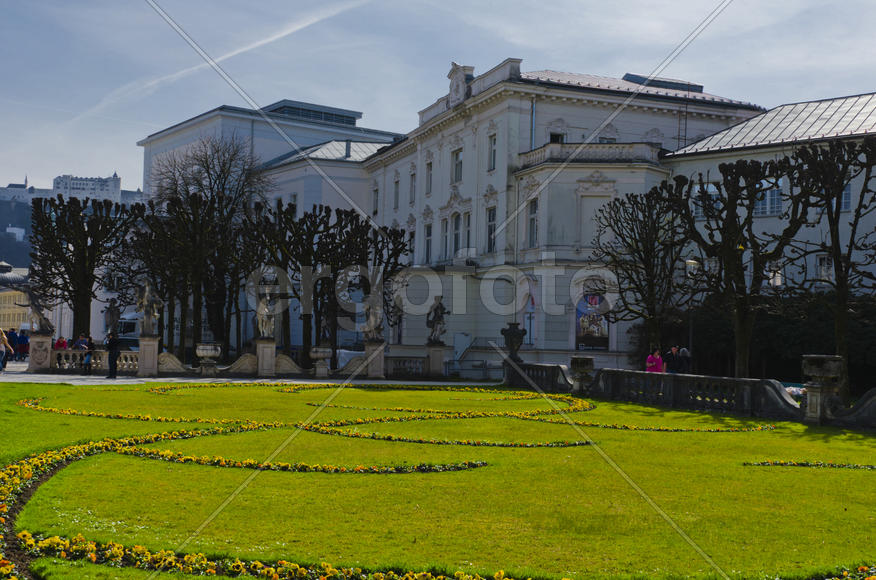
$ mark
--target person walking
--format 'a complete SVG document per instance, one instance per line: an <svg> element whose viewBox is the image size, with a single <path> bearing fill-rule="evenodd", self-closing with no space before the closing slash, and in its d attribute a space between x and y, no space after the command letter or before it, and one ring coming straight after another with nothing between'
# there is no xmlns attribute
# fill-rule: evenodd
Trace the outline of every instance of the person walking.
<svg viewBox="0 0 876 580"><path fill-rule="evenodd" d="M6 353L6 360L16 361L16 353L18 346L19 338L17 333L15 329L11 328L7 333L7 339L10 346L10 351Z"/></svg>
<svg viewBox="0 0 876 580"><path fill-rule="evenodd" d="M117 377L117 363L120 352L119 349L119 341L114 332L112 331L108 333L104 343L108 352L108 361L109 371L106 378L113 379Z"/></svg>
<svg viewBox="0 0 876 580"><path fill-rule="evenodd" d="M679 355L681 363L681 373L686 374L690 374L692 369L692 358L689 349L686 347L682 347L679 352Z"/></svg>
<svg viewBox="0 0 876 580"><path fill-rule="evenodd" d="M95 346L91 336L88 336L85 348L86 351L83 360L83 375L91 375L92 369L92 365L93 353Z"/></svg>
<svg viewBox="0 0 876 580"><path fill-rule="evenodd" d="M680 356L678 346L672 346L669 353L664 357L664 361L666 372L673 374L677 374L682 372L682 361Z"/></svg>
<svg viewBox="0 0 876 580"><path fill-rule="evenodd" d="M0 330L0 371L5 370L6 365L6 361L7 355L9 351L9 344L5 334L1 328Z"/></svg>
<svg viewBox="0 0 876 580"><path fill-rule="evenodd" d="M656 348L646 359L646 371L648 372L663 373L665 370L664 362L661 356L660 349Z"/></svg>

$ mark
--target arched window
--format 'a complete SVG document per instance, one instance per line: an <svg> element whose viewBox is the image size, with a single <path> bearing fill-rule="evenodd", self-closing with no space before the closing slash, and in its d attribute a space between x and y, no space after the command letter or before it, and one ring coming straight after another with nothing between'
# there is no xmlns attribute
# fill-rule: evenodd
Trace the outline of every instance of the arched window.
<svg viewBox="0 0 876 580"><path fill-rule="evenodd" d="M581 297L576 306L575 313L575 350L607 350L609 346L609 324L606 315L607 304L603 295L599 294L586 294Z"/></svg>

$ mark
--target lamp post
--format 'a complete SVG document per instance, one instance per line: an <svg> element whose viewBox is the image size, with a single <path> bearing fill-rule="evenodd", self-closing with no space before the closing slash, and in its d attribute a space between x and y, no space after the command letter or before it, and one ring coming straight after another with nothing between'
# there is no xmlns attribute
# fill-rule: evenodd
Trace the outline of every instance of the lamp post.
<svg viewBox="0 0 876 580"><path fill-rule="evenodd" d="M690 285L690 299L688 303L688 319L689 324L688 349L692 363L693 357L693 319L692 306L694 291L693 281L699 271L700 265L699 261L692 259L687 259L685 262L685 269Z"/></svg>

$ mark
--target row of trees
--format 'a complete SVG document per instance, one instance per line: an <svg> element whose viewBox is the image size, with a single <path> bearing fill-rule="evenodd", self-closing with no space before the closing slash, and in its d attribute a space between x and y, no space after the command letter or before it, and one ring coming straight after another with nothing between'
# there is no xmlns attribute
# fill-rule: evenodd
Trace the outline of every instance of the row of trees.
<svg viewBox="0 0 876 580"><path fill-rule="evenodd" d="M354 308L349 289L355 289L358 296L376 295L382 304L387 284L404 266L409 251L406 234L398 228L377 227L370 219L352 210L330 209L319 205L300 216L294 203L267 203L273 186L242 139L205 138L184 151L166 154L153 168L154 198L145 205L129 206L71 198L33 200L32 284L56 303L65 301L73 310L74 332L90 332L90 306L101 286L116 292L122 304L134 304L137 289L147 280L165 304L166 314L159 319L159 334L164 334L165 321L173 321L180 312L180 329L193 328L191 343L186 342L186 331L179 331L180 343L175 345L175 328L168 329L166 347L185 356L186 347L201 341L205 325L228 354L232 336L242 337L247 303L243 298L247 280L265 264L274 264L282 275L292 279L281 292L275 288L272 304L282 306L282 343L289 347L291 330L288 297L300 301L306 354L309 350L311 335L328 336L336 347L338 319ZM256 287L266 281L257 273Z"/></svg>
<svg viewBox="0 0 876 580"><path fill-rule="evenodd" d="M693 300L718 299L731 316L735 345L735 376L748 377L752 334L759 312L780 310L782 298L826 287L831 289L835 349L848 366L848 318L857 296L873 290L875 281L872 268L876 260L876 233L868 220L876 210L876 194L872 185L873 168L876 163L876 138L856 141L837 141L800 147L793 155L770 161L743 160L719 165L719 176L700 175L692 179L680 175L655 187L643 196L630 195L610 201L597 214L596 258L605 262L616 273L622 292L613 315L616 319L641 318L646 322L648 342L659 345L668 314ZM759 219L770 196L781 201L780 228L770 229ZM825 256L832 272L810 271L814 255ZM802 235L805 228L819 227L817 236Z"/></svg>

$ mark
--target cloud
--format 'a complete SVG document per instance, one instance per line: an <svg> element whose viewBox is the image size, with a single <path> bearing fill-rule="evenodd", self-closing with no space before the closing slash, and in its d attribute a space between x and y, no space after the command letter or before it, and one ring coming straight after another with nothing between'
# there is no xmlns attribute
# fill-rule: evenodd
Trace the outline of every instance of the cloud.
<svg viewBox="0 0 876 580"><path fill-rule="evenodd" d="M206 61L163 76L135 80L116 88L106 95L95 105L75 116L69 123L75 123L83 119L94 115L117 103L133 98L142 98L152 94L163 86L173 83L204 69L210 68L211 64ZM327 6L301 18L291 21L278 31L213 58L214 62L219 63L283 39L300 31L367 3L370 0L353 0Z"/></svg>

